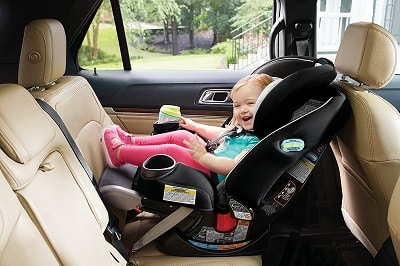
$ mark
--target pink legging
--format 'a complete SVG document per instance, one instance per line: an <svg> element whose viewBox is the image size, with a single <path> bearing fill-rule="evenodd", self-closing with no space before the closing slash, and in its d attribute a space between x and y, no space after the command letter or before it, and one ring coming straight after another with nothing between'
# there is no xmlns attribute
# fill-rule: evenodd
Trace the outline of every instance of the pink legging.
<svg viewBox="0 0 400 266"><path fill-rule="evenodd" d="M188 131L184 130L178 130L170 132L151 136L139 137L132 137L132 144L122 145L120 151L120 160L124 162L133 164L138 166L142 166L144 161L154 154L166 154L174 158L176 162L179 162L202 171L210 176L210 170L209 170L193 159L183 141L194 137L194 135ZM203 140L199 138L203 145L207 145Z"/></svg>

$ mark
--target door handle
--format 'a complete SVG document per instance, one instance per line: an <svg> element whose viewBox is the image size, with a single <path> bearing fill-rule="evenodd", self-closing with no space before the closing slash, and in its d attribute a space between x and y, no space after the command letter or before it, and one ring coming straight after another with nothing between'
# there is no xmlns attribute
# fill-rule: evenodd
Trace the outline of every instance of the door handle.
<svg viewBox="0 0 400 266"><path fill-rule="evenodd" d="M209 89L207 90L206 90L202 93L198 102L200 104L229 104L232 102L230 98L230 89Z"/></svg>

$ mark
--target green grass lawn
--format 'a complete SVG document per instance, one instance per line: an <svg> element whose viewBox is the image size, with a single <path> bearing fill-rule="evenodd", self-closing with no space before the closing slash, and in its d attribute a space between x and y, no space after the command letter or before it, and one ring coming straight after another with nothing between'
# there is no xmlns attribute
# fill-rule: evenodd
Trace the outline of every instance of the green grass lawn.
<svg viewBox="0 0 400 266"><path fill-rule="evenodd" d="M171 54L166 54L149 52L129 47L129 51L131 58L141 58L131 60L132 69L147 69L168 70L173 69L177 70L192 69L220 69L221 63L224 59L225 55L221 54L196 54L171 56ZM99 35L98 47L109 55L113 54L119 58L120 58L120 53L116 34L112 27L100 28ZM120 62L112 63L99 63L93 62L92 64L81 66L85 68L91 68L95 67L98 69L123 69L121 60L117 60ZM83 45L87 44L86 38Z"/></svg>

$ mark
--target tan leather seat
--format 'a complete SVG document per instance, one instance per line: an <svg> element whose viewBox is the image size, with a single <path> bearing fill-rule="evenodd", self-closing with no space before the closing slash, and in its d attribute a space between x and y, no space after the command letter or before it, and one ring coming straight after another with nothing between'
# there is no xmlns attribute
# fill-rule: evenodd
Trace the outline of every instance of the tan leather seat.
<svg viewBox="0 0 400 266"><path fill-rule="evenodd" d="M106 161L99 141L100 133L103 128L112 125L112 121L105 112L91 86L85 78L78 76L64 76L66 65L66 45L65 32L62 25L59 21L51 19L41 19L30 22L25 29L19 64L18 83L29 89L35 98L42 99L54 108L63 120L82 153L89 165L98 182L106 164Z"/></svg>
<svg viewBox="0 0 400 266"><path fill-rule="evenodd" d="M388 222L391 238L395 252L397 257L397 260L400 264L400 182L398 181L396 185L392 194L392 197L389 205L388 214Z"/></svg>
<svg viewBox="0 0 400 266"><path fill-rule="evenodd" d="M53 107L62 119L72 136L93 173L98 183L100 183L101 176L107 164L100 141L101 132L103 128L111 126L113 123L103 108L93 89L86 79L80 76L64 76L66 65L66 38L63 26L59 21L52 19L40 19L30 22L25 28L20 58L18 78L19 83L28 89L34 97L43 100ZM138 195L134 191L111 185L100 187L103 198L107 204L116 208L121 222L125 220L125 210L136 208ZM157 217L147 215L141 217L142 223L136 223L140 230L154 224Z"/></svg>
<svg viewBox="0 0 400 266"><path fill-rule="evenodd" d="M119 254L102 236L108 222L108 214L96 191L59 128L43 111L29 92L19 85L1 85L0 90L0 148L1 170L22 205L52 248L62 264L67 265L119 265L124 260Z"/></svg>
<svg viewBox="0 0 400 266"><path fill-rule="evenodd" d="M374 257L389 234L387 222L387 215L389 203L393 190L400 173L400 117L398 111L388 102L369 90L366 86L374 88L382 88L391 80L395 72L397 56L397 43L388 31L376 24L360 22L349 25L341 42L335 62L336 69L344 76L339 78L335 82L347 96L352 108L352 115L348 122L331 143L339 167L343 194L342 211L345 222L355 236L367 247Z"/></svg>
<svg viewBox="0 0 400 266"><path fill-rule="evenodd" d="M37 228L24 210L13 192L9 186L1 172L0 173L0 256L0 265L59 265L59 263Z"/></svg>

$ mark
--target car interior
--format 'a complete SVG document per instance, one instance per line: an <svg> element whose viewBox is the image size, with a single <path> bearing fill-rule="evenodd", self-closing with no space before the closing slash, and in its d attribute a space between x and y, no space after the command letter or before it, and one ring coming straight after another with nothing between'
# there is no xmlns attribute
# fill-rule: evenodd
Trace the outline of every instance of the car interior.
<svg viewBox="0 0 400 266"><path fill-rule="evenodd" d="M205 71L181 77L181 72L123 71L99 71L99 79L84 69L75 70L76 48L101 1L86 1L77 17L86 17L81 24L73 20L73 15L60 9L77 11L79 1L69 4L65 0L52 15L42 10L34 16L24 9L16 26L19 43L16 54L1 56L0 116L0 265L208 265L398 265L400 256L400 221L397 201L400 196L400 152L397 139L400 134L400 116L392 88L398 62L398 43L389 31L374 22L354 22L347 25L334 61L312 54L302 54L296 49L284 52L276 45L275 57L247 72L242 71L217 73ZM150 135L163 95L156 99L148 89L153 85L157 88L175 78L168 87L183 95L177 102L188 116L220 127L230 117L231 103L207 107L203 110L198 105L185 109L185 104L198 98L180 87L192 82L192 88L230 90L239 77L252 73L264 73L283 79L257 100L254 121L254 134L261 140L238 163L223 182L216 184L211 177L161 154L151 157L141 166L127 164L117 169L108 167L100 140L102 129L116 124L137 135ZM165 197L166 190L175 189L183 196L194 195L189 202L185 200L171 201ZM150 105L125 103L133 93L138 98L154 100ZM275 12L287 13L297 5L279 5L277 0L274 4ZM286 20L276 16L274 23L279 30L293 19L290 12ZM207 75L208 81L200 76L196 82L191 75ZM15 10L17 5L10 2L7 10ZM272 38L281 44L283 35ZM49 3L42 0L35 9ZM105 89L115 86L113 93ZM82 30L74 35L73 28ZM93 9L89 15L82 12ZM3 19L9 23L15 18Z"/></svg>

